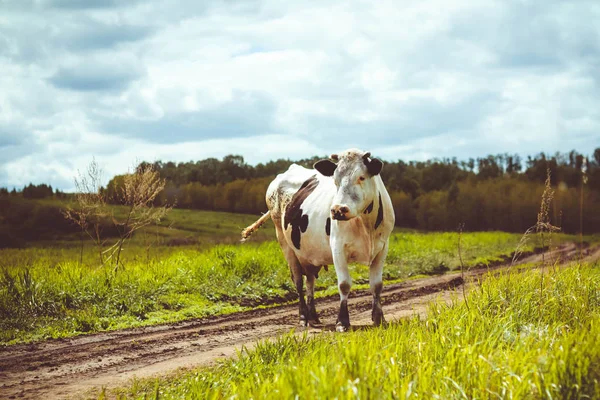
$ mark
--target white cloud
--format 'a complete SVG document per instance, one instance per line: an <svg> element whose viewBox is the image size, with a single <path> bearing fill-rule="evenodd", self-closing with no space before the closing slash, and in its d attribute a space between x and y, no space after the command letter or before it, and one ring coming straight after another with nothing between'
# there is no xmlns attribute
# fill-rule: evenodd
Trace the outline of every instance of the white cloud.
<svg viewBox="0 0 600 400"><path fill-rule="evenodd" d="M282 135L267 135L256 137L239 139L232 141L225 139L214 139L203 141L181 142L157 146L153 144L134 139L116 139L97 134L88 134L73 145L69 142L54 143L35 155L30 154L16 160L4 164L0 170L0 178L3 178L8 186L22 187L30 182L35 182L40 175L46 177L56 187L73 190L73 179L79 171L84 171L94 155L104 172L105 181L109 180L112 176L130 171L140 162L144 160L152 162L157 160L183 162L211 157L219 158L226 154L243 154L246 161L254 164L268 160L282 158L301 159L308 155L325 154L323 149L307 141ZM77 148L78 152L73 154L73 148ZM284 156L281 149L287 149Z"/></svg>
<svg viewBox="0 0 600 400"><path fill-rule="evenodd" d="M589 154L599 145L600 53L600 7L593 1L554 2L482 1L383 2L339 1L297 3L266 1L197 3L54 0L8 1L0 21L0 187L44 181L68 190L74 174L94 157L112 174L125 172L136 160L182 161L238 153L253 163L280 157L301 158L357 146L389 159L423 159L431 157L474 157L501 152L531 153L576 150Z"/></svg>

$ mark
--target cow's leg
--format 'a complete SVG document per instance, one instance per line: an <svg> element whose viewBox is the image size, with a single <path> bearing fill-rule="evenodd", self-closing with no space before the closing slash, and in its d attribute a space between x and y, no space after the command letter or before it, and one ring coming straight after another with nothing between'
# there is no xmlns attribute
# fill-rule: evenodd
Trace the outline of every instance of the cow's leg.
<svg viewBox="0 0 600 400"><path fill-rule="evenodd" d="M299 321L301 326L307 326L308 320L308 309L305 301L303 284L304 286L303 271L300 263L292 249L288 246L283 251L285 257L288 262L291 274L291 278L296 288L299 299Z"/></svg>
<svg viewBox="0 0 600 400"><path fill-rule="evenodd" d="M313 273L308 273L306 277L306 283L307 289L306 298L308 310L308 321L309 325L319 324L321 323L318 316L315 305L314 294L315 277Z"/></svg>
<svg viewBox="0 0 600 400"><path fill-rule="evenodd" d="M291 274L291 278L296 288L299 298L299 317L300 325L305 326L307 325L308 317L308 310L304 296L302 267L292 248L286 242L283 232L278 223L276 223L276 232L279 243L285 258L289 266Z"/></svg>
<svg viewBox="0 0 600 400"><path fill-rule="evenodd" d="M309 314L304 295L304 287L303 289L304 281L302 272L302 268L297 259L295 263L291 262L289 264L290 266L291 276L296 288L299 298L299 322L301 326L307 326L309 318ZM295 254L292 255L295 257Z"/></svg>
<svg viewBox="0 0 600 400"><path fill-rule="evenodd" d="M349 294L351 287L351 278L349 273L348 266L343 249L343 245L339 245L335 243L332 243L332 249L333 259L337 277L339 293L340 293L340 307L336 325L336 330L339 332L347 331L350 326L348 307L347 303Z"/></svg>
<svg viewBox="0 0 600 400"><path fill-rule="evenodd" d="M384 263L388 250L388 243L384 247L371 263L369 277L370 288L373 295L372 316L372 321L375 326L379 326L385 322L381 302L381 293L383 285L382 276Z"/></svg>

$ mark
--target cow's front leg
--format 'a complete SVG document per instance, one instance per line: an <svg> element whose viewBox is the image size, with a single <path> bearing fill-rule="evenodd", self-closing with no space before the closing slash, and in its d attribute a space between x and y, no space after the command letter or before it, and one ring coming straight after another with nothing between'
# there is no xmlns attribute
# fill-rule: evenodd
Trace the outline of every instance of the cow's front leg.
<svg viewBox="0 0 600 400"><path fill-rule="evenodd" d="M384 247L371 263L369 277L370 288L373 296L372 313L372 321L375 326L379 326L385 322L381 302L381 293L383 286L382 276L384 263L388 250L388 243Z"/></svg>
<svg viewBox="0 0 600 400"><path fill-rule="evenodd" d="M308 273L306 277L306 283L307 289L306 298L308 310L308 321L309 325L316 325L321 323L318 316L315 305L314 294L315 277L312 273Z"/></svg>
<svg viewBox="0 0 600 400"><path fill-rule="evenodd" d="M349 273L347 261L343 249L343 245L336 246L334 243L332 246L333 259L337 277L339 293L340 293L340 307L335 329L339 332L347 331L350 326L348 307L348 297L351 287L351 278Z"/></svg>

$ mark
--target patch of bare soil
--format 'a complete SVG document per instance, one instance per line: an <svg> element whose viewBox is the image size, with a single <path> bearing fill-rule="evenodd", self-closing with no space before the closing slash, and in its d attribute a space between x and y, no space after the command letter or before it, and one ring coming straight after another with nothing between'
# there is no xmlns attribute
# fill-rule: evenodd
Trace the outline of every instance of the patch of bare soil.
<svg viewBox="0 0 600 400"><path fill-rule="evenodd" d="M123 386L133 377L143 378L171 373L180 368L190 368L213 363L221 358L230 356L243 346L250 347L259 340L275 336L294 328L306 330L311 334L317 334L325 330L333 330L338 310L338 296L317 299L317 309L324 324L316 328L298 328L298 305L292 304L173 324L95 334L60 340L53 340L27 345L16 345L0 349L0 399L95 397L93 388ZM392 321L416 314L424 314L432 301L449 301L459 294L464 280L458 272L385 286L382 296L386 320ZM349 307L353 329L362 329L371 326L371 296L369 291L351 291ZM579 248L574 244L568 244L551 251L522 258L518 264L546 261L563 263L580 256ZM480 268L465 272L465 280L472 282L489 271L500 271L509 268L510 263L488 268ZM600 259L600 247L582 249L582 254L589 261Z"/></svg>

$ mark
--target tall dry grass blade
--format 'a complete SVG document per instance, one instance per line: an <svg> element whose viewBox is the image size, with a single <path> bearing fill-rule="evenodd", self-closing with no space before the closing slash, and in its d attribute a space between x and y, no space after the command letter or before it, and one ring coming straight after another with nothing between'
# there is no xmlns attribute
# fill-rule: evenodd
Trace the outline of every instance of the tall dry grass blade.
<svg viewBox="0 0 600 400"><path fill-rule="evenodd" d="M513 255L513 258L511 262L511 267L515 265L515 264L523 253L523 250L528 242L530 241L530 236L535 230L536 226L534 225L526 230L526 231L521 238Z"/></svg>
<svg viewBox="0 0 600 400"><path fill-rule="evenodd" d="M537 215L537 219L536 224L527 229L518 244L512 259L511 266L513 266L522 254L524 246L529 242L531 235L535 232L540 240L542 249L542 264L545 265L546 238L545 234L549 234L549 239L551 239L551 234L555 232L559 232L561 228L552 224L550 218L550 212L551 204L554 198L554 191L551 185L551 173L549 168L548 168L540 205L539 211Z"/></svg>
<svg viewBox="0 0 600 400"><path fill-rule="evenodd" d="M583 213L584 185L586 185L588 180L587 173L588 158L585 157L582 164L581 169L582 176L581 180L580 191L580 222L579 237L580 241L579 254L579 263L581 264L582 260L583 238Z"/></svg>
<svg viewBox="0 0 600 400"><path fill-rule="evenodd" d="M466 294L465 292L466 282L464 278L464 264L462 256L462 248L461 244L462 234L464 227L464 223L459 223L458 228L458 243L457 245L458 249L458 253L461 266L462 291L463 298L468 310L470 310Z"/></svg>

